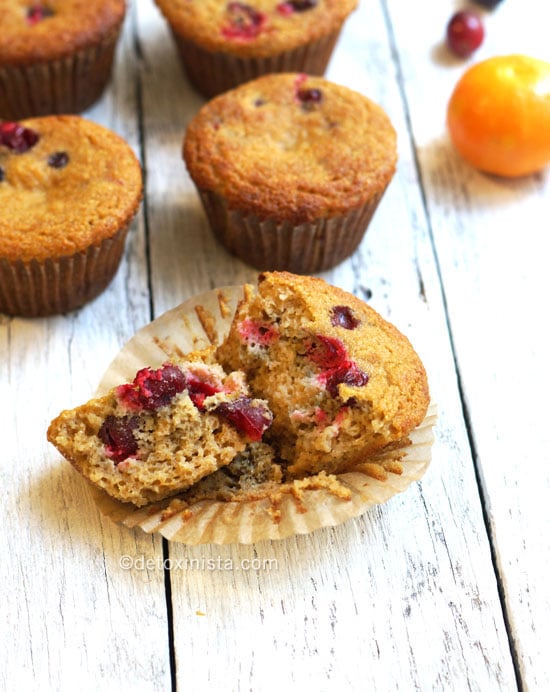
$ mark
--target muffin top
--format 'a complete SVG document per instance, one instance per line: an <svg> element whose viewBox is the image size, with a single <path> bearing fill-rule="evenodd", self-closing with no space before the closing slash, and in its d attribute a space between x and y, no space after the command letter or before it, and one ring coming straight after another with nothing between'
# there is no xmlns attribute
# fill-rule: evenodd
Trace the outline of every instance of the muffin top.
<svg viewBox="0 0 550 692"><path fill-rule="evenodd" d="M338 30L346 18L356 7L358 0L251 0L247 3L224 0L156 0L157 4L175 32L209 51L220 51L244 57L266 57L307 44Z"/></svg>
<svg viewBox="0 0 550 692"><path fill-rule="evenodd" d="M126 8L126 0L0 0L1 29L0 34L0 65L19 65L61 58L81 49L99 42L113 32L117 31L124 17Z"/></svg>
<svg viewBox="0 0 550 692"><path fill-rule="evenodd" d="M272 74L247 83L208 102L189 124L184 141L184 158L191 176L199 189L212 191L225 197L230 208L297 224L320 218L337 216L359 207L383 191L393 175L397 158L395 132L388 117L380 107L361 94L322 78L296 74Z"/></svg>
<svg viewBox="0 0 550 692"><path fill-rule="evenodd" d="M0 258L26 261L71 255L112 236L129 222L137 210L142 195L142 177L140 164L129 145L115 133L97 124L76 116L50 116L25 120L20 123L0 122Z"/></svg>

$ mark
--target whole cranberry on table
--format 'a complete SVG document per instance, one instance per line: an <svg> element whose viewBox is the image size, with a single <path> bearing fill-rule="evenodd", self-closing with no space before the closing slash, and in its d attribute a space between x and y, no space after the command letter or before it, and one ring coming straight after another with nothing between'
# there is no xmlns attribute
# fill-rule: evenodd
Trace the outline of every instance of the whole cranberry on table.
<svg viewBox="0 0 550 692"><path fill-rule="evenodd" d="M503 0L474 0L476 3L484 7L491 9L497 6Z"/></svg>
<svg viewBox="0 0 550 692"><path fill-rule="evenodd" d="M447 43L452 52L461 57L468 57L479 48L483 41L484 37L484 29L482 21L480 17L477 13L467 10L463 10L455 13L448 22L446 33Z"/></svg>

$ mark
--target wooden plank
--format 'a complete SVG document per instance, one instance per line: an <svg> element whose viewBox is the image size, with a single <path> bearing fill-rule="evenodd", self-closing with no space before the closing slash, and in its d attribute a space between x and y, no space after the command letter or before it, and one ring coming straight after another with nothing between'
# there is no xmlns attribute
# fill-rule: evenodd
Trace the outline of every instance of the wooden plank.
<svg viewBox="0 0 550 692"><path fill-rule="evenodd" d="M544 497L549 484L547 406L542 394L550 383L547 360L550 344L542 303L550 291L550 280L546 268L550 181L548 171L522 179L504 180L476 172L461 161L448 142L444 121L447 101L458 78L469 63L447 59L440 49L435 60L433 47L456 3L417 2L404 8L402 2L387 1L404 76L403 81L426 192L431 228L440 266L459 371L476 451L478 468L515 650L525 689L540 690L550 688L550 663L544 649L550 637L547 573L550 562L550 511ZM549 8L531 0L520 3L502 3L496 12L485 15L486 41L475 57L476 61L492 55L519 52L549 60L548 39ZM411 23L419 14L424 19L411 32Z"/></svg>
<svg viewBox="0 0 550 692"><path fill-rule="evenodd" d="M427 364L440 413L434 462L424 481L383 507L341 527L319 531L310 536L254 546L202 547L169 546L175 566L171 574L177 674L180 684L192 688L270 689L284 685L326 690L346 685L352 689L516 689L515 680L461 407L440 290L405 117L381 6L363 2L346 29L328 76L363 91L384 105L399 131L400 168L357 255L324 277L365 297L372 292L371 303L411 337ZM156 315L190 295L215 286L252 279L255 272L227 255L211 238L193 188L181 162L180 148L186 124L203 101L186 84L166 26L151 2L139 2L139 32L144 61L143 93L148 169L153 295ZM255 570L241 569L241 560L274 560Z"/></svg>
<svg viewBox="0 0 550 692"><path fill-rule="evenodd" d="M439 43L454 4L420 0L412 5L385 0L362 5L347 26L328 75L373 97L387 109L399 133L400 168L358 253L324 277L362 296L409 335L426 363L440 414L432 467L423 481L391 502L346 525L279 542L227 547L169 545L178 684L190 688L269 689L283 685L323 689L517 689L462 407L466 409L523 689L547 689L550 679L543 647L549 633L544 567L548 564L549 513L542 496L549 482L544 407L533 383L546 392L548 340L539 298L549 293L544 251L548 212L548 174L505 183L468 170L449 148L444 129L444 106L464 63L447 58ZM135 96L142 95L148 180L148 244L143 213L134 223L123 265L111 287L95 302L72 315L42 320L0 319L0 417L7 455L0 472L5 492L2 549L6 598L2 680L6 687L65 689L77 678L79 689L168 689L170 685L168 628L161 541L101 520L83 483L45 442L47 421L61 409L87 398L122 342L149 319L149 297L157 314L210 287L252 280L256 272L225 253L213 240L180 157L185 125L204 101L186 85L165 25L151 0L140 0L128 21L113 83L105 97L88 115L123 134L138 151L140 135ZM546 57L547 11L532 1L503 4L487 17L488 35L479 56L519 49ZM441 275L464 401L460 400L440 284ZM529 16L529 31L519 34L511 29L524 24ZM151 297L146 255L151 255ZM418 189L417 160L424 188Z"/></svg>
<svg viewBox="0 0 550 692"><path fill-rule="evenodd" d="M79 690L119 689L164 690L171 688L167 615L163 569L121 569L120 556L162 558L162 540L123 530L101 518L83 481L44 439L49 420L61 410L85 401L93 392L104 369L126 339L149 318L143 218L141 213L130 231L126 256L112 286L91 304L70 315L43 319L0 318L0 415L3 443L7 456L0 467L0 480L4 489L2 533L0 538L3 572L2 661L0 677L6 689L72 689L76 683ZM135 97L135 65L131 23L128 19L112 84L100 103L85 115L123 135L139 154L139 127Z"/></svg>

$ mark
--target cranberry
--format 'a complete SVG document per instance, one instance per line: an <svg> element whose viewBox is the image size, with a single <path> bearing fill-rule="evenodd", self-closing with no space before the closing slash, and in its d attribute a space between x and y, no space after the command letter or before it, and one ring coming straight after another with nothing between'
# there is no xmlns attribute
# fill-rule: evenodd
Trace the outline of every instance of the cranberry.
<svg viewBox="0 0 550 692"><path fill-rule="evenodd" d="M229 38L251 39L256 37L260 32L266 20L266 15L247 4L242 2L231 2L227 3L228 24L222 28L223 35Z"/></svg>
<svg viewBox="0 0 550 692"><path fill-rule="evenodd" d="M186 378L181 369L169 363L156 370L149 368L144 368L137 373L132 383L121 385L115 389L120 402L131 410L142 410L153 411L170 403L173 397L186 388Z"/></svg>
<svg viewBox="0 0 550 692"><path fill-rule="evenodd" d="M39 141L39 136L37 132L16 122L8 121L0 122L0 144L5 146L17 153L24 153L34 146Z"/></svg>
<svg viewBox="0 0 550 692"><path fill-rule="evenodd" d="M279 335L275 326L266 322L248 319L244 319L238 326L238 332L243 341L250 346L267 346L277 339Z"/></svg>
<svg viewBox="0 0 550 692"><path fill-rule="evenodd" d="M132 431L138 426L138 418L127 416L119 417L112 415L107 416L99 430L98 435L101 441L105 444L107 456L113 460L116 465L129 457L137 454L138 448L137 442Z"/></svg>
<svg viewBox="0 0 550 692"><path fill-rule="evenodd" d="M342 327L349 330L353 330L359 326L360 321L354 314L350 307L340 305L334 307L331 312L331 324L336 327Z"/></svg>
<svg viewBox="0 0 550 692"><path fill-rule="evenodd" d="M208 396L212 396L222 390L212 384L201 379L192 373L189 372L184 375L185 379L185 388L188 392L190 398L193 403L199 410L203 410L204 405L204 401Z"/></svg>
<svg viewBox="0 0 550 692"><path fill-rule="evenodd" d="M455 13L448 22L446 33L447 43L450 49L457 55L461 57L468 57L482 44L484 36L484 28L481 19L477 13L465 10Z"/></svg>
<svg viewBox="0 0 550 692"><path fill-rule="evenodd" d="M290 0L288 1L279 3L277 6L277 11L282 15L289 15L295 12L303 12L314 8L317 4L317 0Z"/></svg>
<svg viewBox="0 0 550 692"><path fill-rule="evenodd" d="M306 339L305 343L306 349L306 356L324 371L319 375L319 380L324 383L329 393L334 397L338 396L338 385L344 383L353 386L365 386L368 381L368 375L358 367L356 363L350 359L342 342L338 339L319 335L312 339Z"/></svg>
<svg viewBox="0 0 550 692"><path fill-rule="evenodd" d="M297 91L297 96L298 100L302 103L302 108L305 110L312 110L316 105L320 104L323 99L323 93L320 89L314 88L302 88Z"/></svg>
<svg viewBox="0 0 550 692"><path fill-rule="evenodd" d="M48 7L42 5L33 5L27 8L27 16L26 14L27 24L34 25L45 19L45 18L53 16L54 13L53 10Z"/></svg>
<svg viewBox="0 0 550 692"><path fill-rule="evenodd" d="M344 366L332 370L327 373L326 382L326 388L333 397L338 397L338 384L347 384L351 386L365 386L368 382L369 376L354 363L350 362Z"/></svg>
<svg viewBox="0 0 550 692"><path fill-rule="evenodd" d="M306 339L305 344L307 357L320 367L326 369L331 369L338 368L349 362L348 355L343 343L338 339L321 335L317 335L314 339Z"/></svg>
<svg viewBox="0 0 550 692"><path fill-rule="evenodd" d="M492 9L498 5L502 0L474 0L476 3L487 8Z"/></svg>
<svg viewBox="0 0 550 692"><path fill-rule="evenodd" d="M224 418L236 428L244 434L252 441L257 441L261 440L263 433L270 425L272 421L272 414L265 406L247 397L242 397L235 400L220 403L214 410L214 412Z"/></svg>
<svg viewBox="0 0 550 692"><path fill-rule="evenodd" d="M64 168L69 162L69 157L66 152L60 151L61 152L56 152L50 155L48 159L48 166L58 169Z"/></svg>

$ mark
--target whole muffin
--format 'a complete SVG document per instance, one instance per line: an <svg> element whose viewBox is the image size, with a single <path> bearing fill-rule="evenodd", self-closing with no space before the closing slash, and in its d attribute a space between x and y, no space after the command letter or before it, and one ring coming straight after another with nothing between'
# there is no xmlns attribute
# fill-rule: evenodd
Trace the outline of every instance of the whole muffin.
<svg viewBox="0 0 550 692"><path fill-rule="evenodd" d="M344 22L357 5L358 0L252 0L248 3L219 0L155 0L169 24L183 65L191 82L200 93L207 97L211 97L245 82L268 73L300 71L316 75L324 74Z"/></svg>
<svg viewBox="0 0 550 692"><path fill-rule="evenodd" d="M112 279L119 265L129 224L137 211L142 196L142 176L140 164L129 145L111 130L76 115L29 119L19 123L8 121L0 122L0 311L12 315L34 316L65 312L79 307L99 294Z"/></svg>
<svg viewBox="0 0 550 692"><path fill-rule="evenodd" d="M286 270L298 273L315 273L332 267L351 255L361 241L381 198L393 176L397 161L396 134L387 115L380 107L361 94L322 78L292 73L267 75L221 95L206 104L189 124L184 138L183 154L189 173L197 188L213 231L228 250L256 268L263 270Z"/></svg>
<svg viewBox="0 0 550 692"><path fill-rule="evenodd" d="M99 99L109 79L116 46L126 9L125 0L0 0L1 29L0 34L0 118L17 120L28 117L52 114L78 113L86 109Z"/></svg>
<svg viewBox="0 0 550 692"><path fill-rule="evenodd" d="M266 400L273 414L273 423L264 440L275 445L287 477L303 477L321 472L338 473L375 459L377 454L405 443L409 434L425 417L429 402L429 388L424 366L408 339L393 325L357 297L318 278L298 276L285 272L260 274L257 287L247 286L228 335L217 351L217 359L227 369L238 369L247 373L251 394Z"/></svg>

